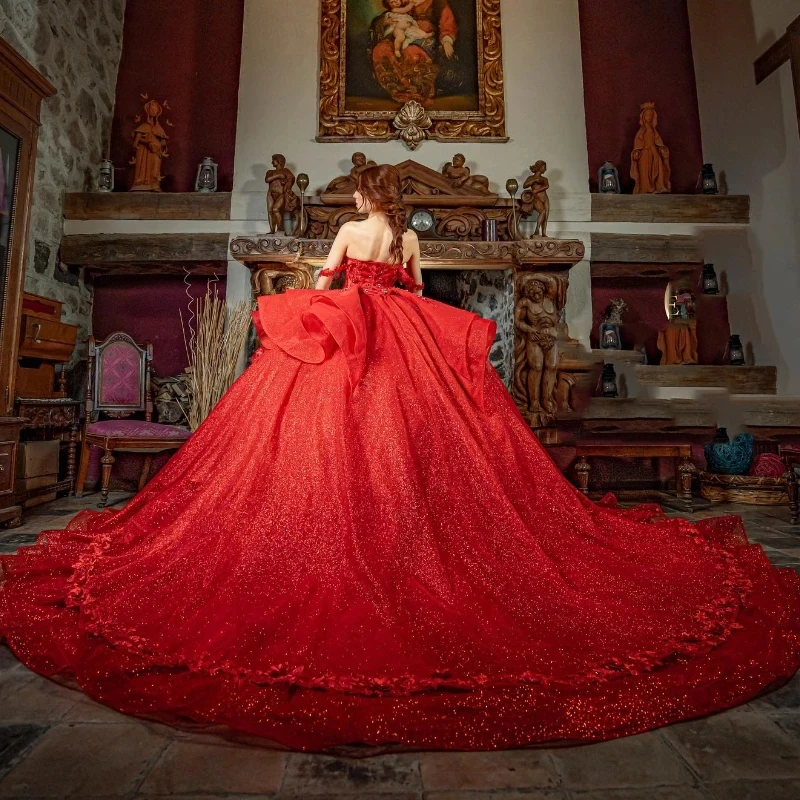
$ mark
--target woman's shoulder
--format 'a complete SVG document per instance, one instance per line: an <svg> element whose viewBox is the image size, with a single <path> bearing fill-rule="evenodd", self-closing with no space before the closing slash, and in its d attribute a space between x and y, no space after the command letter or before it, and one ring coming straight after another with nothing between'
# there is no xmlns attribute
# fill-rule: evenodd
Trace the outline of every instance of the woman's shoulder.
<svg viewBox="0 0 800 800"><path fill-rule="evenodd" d="M411 229L407 229L403 234L403 238L404 242L411 243L418 241L418 236L417 232Z"/></svg>

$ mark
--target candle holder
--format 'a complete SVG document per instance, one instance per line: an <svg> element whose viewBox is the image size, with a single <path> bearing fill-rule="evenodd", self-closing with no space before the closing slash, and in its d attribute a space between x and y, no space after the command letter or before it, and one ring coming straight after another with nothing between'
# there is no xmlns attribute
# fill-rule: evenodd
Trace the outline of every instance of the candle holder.
<svg viewBox="0 0 800 800"><path fill-rule="evenodd" d="M300 173L297 177L297 184L300 191L300 201L301 205L300 210L300 215L295 233L296 236L303 236L306 229L304 207L304 201L305 193L309 185L309 176L305 173Z"/></svg>
<svg viewBox="0 0 800 800"><path fill-rule="evenodd" d="M197 170L195 185L195 191L198 193L211 193L217 191L218 169L218 165L209 157L204 157Z"/></svg>
<svg viewBox="0 0 800 800"><path fill-rule="evenodd" d="M519 189L519 184L517 180L513 178L509 178L506 183L506 189L510 196L512 201L512 222L513 228L508 239L515 240L519 239L517 228L516 209L516 195Z"/></svg>

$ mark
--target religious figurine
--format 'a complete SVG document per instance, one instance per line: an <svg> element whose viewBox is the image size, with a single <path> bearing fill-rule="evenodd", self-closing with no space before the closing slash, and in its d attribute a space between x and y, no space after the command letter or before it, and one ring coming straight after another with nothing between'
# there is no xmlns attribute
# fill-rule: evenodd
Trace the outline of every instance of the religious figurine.
<svg viewBox="0 0 800 800"><path fill-rule="evenodd" d="M547 193L549 189L549 180L544 176L547 166L546 161L540 160L529 168L533 174L525 181L521 198L521 214L523 218L530 217L535 210L538 214L534 236L546 237L547 226L550 210L550 201Z"/></svg>
<svg viewBox="0 0 800 800"><path fill-rule="evenodd" d="M134 119L139 124L133 133L134 156L129 163L135 166L133 182L130 191L144 191L157 192L161 191L162 171L162 160L168 157L167 144L168 137L160 122L160 118L164 110L170 109L167 102L160 104L154 100L149 100L147 95L142 95L142 99L147 101L144 107L146 121L142 122L142 118L138 114ZM165 121L166 125L171 125L170 121Z"/></svg>
<svg viewBox="0 0 800 800"><path fill-rule="evenodd" d="M671 176L669 152L657 130L657 115L653 102L642 104L639 122L640 126L635 138L631 159L631 176L635 182L633 194L666 193L671 192Z"/></svg>
<svg viewBox="0 0 800 800"><path fill-rule="evenodd" d="M273 169L268 171L265 176L265 181L268 186L268 217L270 224L270 233L275 233L284 229L284 214L293 214L299 209L299 199L293 190L295 182L295 176L286 166L286 159L282 154L277 154L272 157Z"/></svg>
<svg viewBox="0 0 800 800"><path fill-rule="evenodd" d="M352 157L353 166L348 175L339 177L330 182L324 193L331 193L348 194L354 192L357 186L358 180L362 172L367 168L377 166L376 162L367 159L366 154L359 152L355 152Z"/></svg>
<svg viewBox="0 0 800 800"><path fill-rule="evenodd" d="M549 415L555 414L557 407L555 393L557 382L558 353L557 342L559 315L556 298L552 296L544 278L537 277L520 283L520 296L516 302L514 323L517 334L515 352L514 398L530 412L538 415L542 410Z"/></svg>
<svg viewBox="0 0 800 800"><path fill-rule="evenodd" d="M446 163L442 169L442 173L447 179L451 181L454 188L460 189L464 188L477 194L489 194L489 181L488 177L481 175L471 175L471 171L465 164L466 160L464 154L455 154L451 162Z"/></svg>

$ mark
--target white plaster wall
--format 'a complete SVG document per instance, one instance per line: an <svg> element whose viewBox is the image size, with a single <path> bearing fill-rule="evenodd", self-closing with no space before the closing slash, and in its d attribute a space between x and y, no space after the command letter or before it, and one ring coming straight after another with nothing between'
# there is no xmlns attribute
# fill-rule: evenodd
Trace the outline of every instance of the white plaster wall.
<svg viewBox="0 0 800 800"><path fill-rule="evenodd" d="M718 173L723 175L730 193L750 194L752 203L752 225L737 235L707 232L704 245L706 258L725 273L729 287L729 309L732 331L740 334L752 347L756 363L777 365L779 393L800 394L800 233L800 143L790 68L788 63L757 87L754 78L752 62L785 32L786 26L800 14L800 0L689 0L689 8L705 159L714 163Z"/></svg>

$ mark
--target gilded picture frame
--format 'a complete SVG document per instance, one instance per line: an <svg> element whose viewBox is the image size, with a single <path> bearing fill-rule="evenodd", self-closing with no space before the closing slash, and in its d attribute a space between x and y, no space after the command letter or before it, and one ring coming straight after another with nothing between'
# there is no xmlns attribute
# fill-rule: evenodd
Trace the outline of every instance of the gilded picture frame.
<svg viewBox="0 0 800 800"><path fill-rule="evenodd" d="M319 127L317 142L387 141L401 137L412 149L425 138L450 142L507 142L506 128L500 0L321 0L321 33ZM416 142L407 135L408 120L413 123Z"/></svg>

